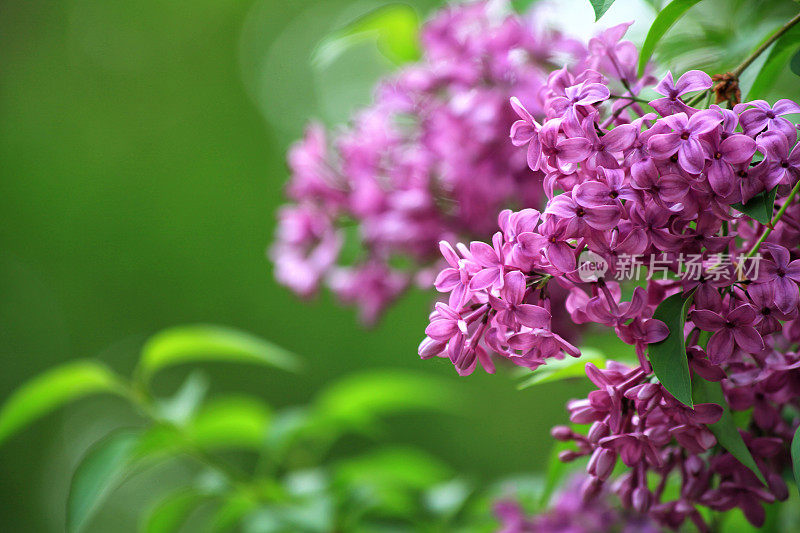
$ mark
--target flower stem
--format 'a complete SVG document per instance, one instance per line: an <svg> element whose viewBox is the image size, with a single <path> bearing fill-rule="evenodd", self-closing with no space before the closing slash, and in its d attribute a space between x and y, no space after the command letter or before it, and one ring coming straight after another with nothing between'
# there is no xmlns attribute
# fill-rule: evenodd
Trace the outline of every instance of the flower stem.
<svg viewBox="0 0 800 533"><path fill-rule="evenodd" d="M774 43L795 25L800 21L800 13L799 13L772 34L758 47L737 66L729 73L737 80L745 70L763 53ZM688 106L693 106L700 102L710 90L708 89L699 93L686 103Z"/></svg>
<svg viewBox="0 0 800 533"><path fill-rule="evenodd" d="M746 258L752 257L758 250L761 245L771 233L776 225L780 220L794 199L800 189L800 181L798 181L787 198L786 200L772 220L768 223L764 232L745 257Z"/></svg>
<svg viewBox="0 0 800 533"><path fill-rule="evenodd" d="M776 31L733 70L730 72L737 78L765 51L776 41L797 23L800 22L800 12L789 21Z"/></svg>

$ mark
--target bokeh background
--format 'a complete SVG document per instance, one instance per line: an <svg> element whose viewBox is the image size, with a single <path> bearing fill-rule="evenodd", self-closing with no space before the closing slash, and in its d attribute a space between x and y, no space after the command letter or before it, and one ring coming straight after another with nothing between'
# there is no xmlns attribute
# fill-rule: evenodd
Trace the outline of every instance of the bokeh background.
<svg viewBox="0 0 800 533"><path fill-rule="evenodd" d="M456 417L433 415L402 418L390 427L387 440L420 446L443 458L465 475L479 481L542 468L550 446L549 427L565 420L564 401L586 393L585 383L550 384L519 393L509 372L460 378L445 361L420 361L416 353L433 296L418 290L394 307L373 331L361 328L353 311L339 307L326 295L303 303L273 281L266 254L287 174L283 153L311 116L333 125L370 100L370 85L392 67L369 41L353 47L324 69L311 66L310 55L322 36L382 3L344 0L4 0L0 10L0 400L24 380L57 363L76 358L98 358L124 373L131 369L143 339L166 326L208 321L248 330L302 355L308 363L305 374L295 376L264 369L213 366L214 388L259 394L275 406L300 405L334 377L369 368L400 367L443 376L457 383L466 395ZM130 415L116 399L82 402L47 418L0 448L0 529L7 531L61 531L70 473L87 444ZM742 2L717 2L703 15L718 32L712 44L747 50L775 24L770 18L753 18ZM637 18L631 37L639 43L654 15L651 3L619 0L602 24ZM680 24L674 34L676 64L719 63L719 56L698 46L686 48L686 33L697 35L698 18ZM96 531L134 531L138 493L130 488L126 504L97 517ZM593 18L587 1L561 3L555 12L569 12L572 31L591 35ZM778 19L793 7L787 2L752 3ZM156 388L171 390L187 372L178 368L160 378ZM423 18L439 1L409 0ZM752 32L735 25L746 19Z"/></svg>

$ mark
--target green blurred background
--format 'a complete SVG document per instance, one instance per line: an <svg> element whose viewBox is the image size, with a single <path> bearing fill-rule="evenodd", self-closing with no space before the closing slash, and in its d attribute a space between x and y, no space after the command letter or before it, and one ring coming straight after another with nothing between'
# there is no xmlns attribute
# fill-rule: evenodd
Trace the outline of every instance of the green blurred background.
<svg viewBox="0 0 800 533"><path fill-rule="evenodd" d="M418 290L393 308L375 330L364 331L352 310L340 308L325 294L312 303L302 302L274 282L264 251L271 239L287 173L283 153L311 116L332 125L345 119L354 107L368 103L372 83L391 67L370 42L359 44L323 70L312 68L309 56L322 36L382 2L258 0L21 0L0 2L0 336L0 399L24 380L59 362L93 356L127 374L144 339L162 328L180 323L211 322L243 328L297 352L308 361L306 373L297 376L246 367L210 367L215 389L259 394L276 407L305 403L324 383L351 372L376 367L400 367L440 375L457 382L466 395L457 417L435 415L403 417L390 427L387 440L424 447L476 481L541 469L550 446L549 427L566 419L563 402L588 390L586 383L548 385L518 393L508 372L459 379L447 361L421 362L416 355L432 297ZM132 417L118 400L82 402L46 419L0 447L0 529L7 531L61 531L70 472L89 443ZM724 45L727 54L741 56L797 4L777 0L769 3L771 20L753 14L766 9L762 2L711 2L706 14L680 23L667 40L684 59L671 65L730 68L702 46ZM95 523L96 531L134 531L139 502L151 501L134 487L124 492L123 505L101 514ZM606 23L640 17L631 32L639 43L653 13L645 2L617 2ZM188 371L177 369L160 377L156 387L171 391ZM574 0L574 15L588 30L592 12L587 2ZM422 17L439 3L434 0L413 0ZM797 96L796 82L783 80L783 96ZM182 472L160 472L159 476L181 476Z"/></svg>
<svg viewBox="0 0 800 533"><path fill-rule="evenodd" d="M547 428L564 418L564 400L580 391L550 386L518 394L509 376L494 378L480 372L461 380L446 362L421 362L416 354L430 305L430 295L418 291L392 309L377 329L365 332L350 309L341 309L326 295L309 305L275 284L264 251L274 232L274 217L287 176L283 153L312 115L332 123L344 119L353 106L367 103L374 79L391 68L370 43L359 45L324 72L313 71L308 58L323 33L379 4L374 2L247 0L102 0L26 1L0 2L0 162L0 352L0 398L4 399L22 381L61 361L94 356L127 373L144 338L166 326L209 321L249 330L297 352L308 361L306 374L298 376L258 369L225 366L211 368L216 388L258 393L276 406L304 403L321 385L337 376L372 367L404 367L456 379L467 394L461 417L410 417L392 426L389 440L421 445L477 479L539 468L550 445ZM35 425L0 448L0 529L7 531L62 531L69 474L87 444L130 415L117 400L82 402ZM178 368L155 384L168 392L187 371ZM410 1L424 15L436 1ZM126 516L132 520L137 510L132 502ZM118 520L130 531L136 523Z"/></svg>

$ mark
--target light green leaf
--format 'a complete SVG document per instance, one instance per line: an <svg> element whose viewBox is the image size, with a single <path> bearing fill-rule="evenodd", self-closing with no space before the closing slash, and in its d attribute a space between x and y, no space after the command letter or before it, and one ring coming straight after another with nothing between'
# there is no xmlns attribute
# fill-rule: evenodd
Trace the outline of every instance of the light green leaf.
<svg viewBox="0 0 800 533"><path fill-rule="evenodd" d="M598 21L606 12L613 4L615 0L589 0L591 4L595 14L595 21Z"/></svg>
<svg viewBox="0 0 800 533"><path fill-rule="evenodd" d="M592 348L581 347L581 357L577 358L566 356L562 360L554 359L549 360L546 365L538 368L530 373L528 378L518 385L518 389L522 390L529 387L540 384L553 382L571 378L580 378L585 377L585 365L588 363L593 363L599 368L605 368L606 358L599 351Z"/></svg>
<svg viewBox="0 0 800 533"><path fill-rule="evenodd" d="M791 455L792 459L794 476L796 484L798 485L798 489L800 489L800 427L798 427L793 438L791 446Z"/></svg>
<svg viewBox="0 0 800 533"><path fill-rule="evenodd" d="M687 10L699 2L701 0L673 0L670 4L663 8L656 17L649 30L641 49L639 57L638 72L639 76L642 76L647 64L651 57L659 41L666 33L683 15Z"/></svg>
<svg viewBox="0 0 800 533"><path fill-rule="evenodd" d="M765 225L771 221L774 211L774 206L777 190L777 186L771 190L760 193L749 200L746 204L739 203L731 204L733 208L745 214L751 218Z"/></svg>
<svg viewBox="0 0 800 533"><path fill-rule="evenodd" d="M233 493L227 497L225 501L215 513L209 530L215 533L220 533L230 531L239 523L245 515L257 507L257 501L250 496L239 493Z"/></svg>
<svg viewBox="0 0 800 533"><path fill-rule="evenodd" d="M201 371L193 371L187 378L172 398L161 400L157 402L157 411L160 418L175 424L181 425L191 418L207 393L209 386L209 380Z"/></svg>
<svg viewBox="0 0 800 533"><path fill-rule="evenodd" d="M464 507L470 497L475 491L475 487L464 479L454 479L432 487L425 495L425 505L434 515L441 516L449 519L458 514Z"/></svg>
<svg viewBox="0 0 800 533"><path fill-rule="evenodd" d="M94 445L82 459L73 475L67 502L67 531L71 533L82 531L104 500L123 479L130 464L131 454L139 440L140 432L132 430L123 430L111 434Z"/></svg>
<svg viewBox="0 0 800 533"><path fill-rule="evenodd" d="M0 410L0 443L39 418L71 401L94 394L103 393L122 393L123 387L117 376L101 364L91 361L73 361L49 370L20 386L6 401Z"/></svg>
<svg viewBox="0 0 800 533"><path fill-rule="evenodd" d="M324 39L317 47L312 55L312 62L315 66L324 68L353 45L370 38L376 38L378 48L382 54L395 64L399 65L419 60L421 56L419 44L419 20L415 10L411 6L404 4L389 4L374 10Z"/></svg>
<svg viewBox="0 0 800 533"><path fill-rule="evenodd" d="M269 342L250 334L235 329L212 325L191 325L172 328L155 335L144 346L138 370L142 378L146 380L159 370L176 365L195 362L213 361L261 364L292 371L297 371L301 363L295 355Z"/></svg>
<svg viewBox="0 0 800 533"><path fill-rule="evenodd" d="M412 448L392 447L361 455L355 458L342 461L335 466L334 481L349 486L358 486L369 485L375 487L400 487L421 490L430 488L451 478L452 472L449 468L437 459L421 451Z"/></svg>
<svg viewBox="0 0 800 533"><path fill-rule="evenodd" d="M233 448L244 448L259 449L264 445L271 416L270 409L257 398L242 396L231 396L213 400L202 407L197 414L187 425L184 432L191 442L204 449Z"/></svg>
<svg viewBox="0 0 800 533"><path fill-rule="evenodd" d="M336 426L363 428L381 416L401 412L409 412L422 410L449 411L457 404L458 394L450 381L424 374L398 370L372 371L349 376L324 389L317 398L315 408L315 419L322 425L331 423Z"/></svg>
<svg viewBox="0 0 800 533"><path fill-rule="evenodd" d="M722 390L721 383L707 381L696 375L694 381L694 398L696 403L714 403L723 408L723 415L717 423L708 425L709 429L715 436L719 444L735 457L738 461L751 470L765 486L766 482L763 476L745 443L736 425Z"/></svg>
<svg viewBox="0 0 800 533"><path fill-rule="evenodd" d="M687 309L691 298L678 293L667 298L658 306L653 317L665 323L669 330L669 334L667 338L657 343L649 344L648 348L649 358L656 376L664 387L677 399L688 406L692 407L692 387L685 344L684 327Z"/></svg>
<svg viewBox="0 0 800 533"><path fill-rule="evenodd" d="M173 533L179 531L193 510L206 499L205 495L193 489L188 488L179 490L167 496L152 509L139 530L143 533Z"/></svg>
<svg viewBox="0 0 800 533"><path fill-rule="evenodd" d="M747 100L752 100L766 97L768 93L775 83L782 72L793 57L800 49L800 26L795 26L790 29L772 45L768 56L757 75L747 95Z"/></svg>

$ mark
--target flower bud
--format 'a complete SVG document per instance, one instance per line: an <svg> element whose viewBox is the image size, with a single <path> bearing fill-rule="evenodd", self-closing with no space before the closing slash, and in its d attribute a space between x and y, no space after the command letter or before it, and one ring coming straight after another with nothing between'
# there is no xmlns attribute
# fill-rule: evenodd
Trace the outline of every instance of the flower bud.
<svg viewBox="0 0 800 533"><path fill-rule="evenodd" d="M652 494L646 487L637 487L632 494L632 507L638 512L643 514L648 511L652 503Z"/></svg>
<svg viewBox="0 0 800 533"><path fill-rule="evenodd" d="M551 429L551 435L555 440L562 441L567 441L572 440L575 434L569 427L561 425L562 426L556 426Z"/></svg>
<svg viewBox="0 0 800 533"><path fill-rule="evenodd" d="M601 421L596 421L591 427L587 435L588 441L595 443L601 439L609 435L610 431L609 426L605 422Z"/></svg>

